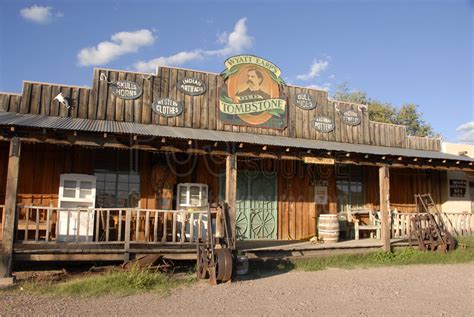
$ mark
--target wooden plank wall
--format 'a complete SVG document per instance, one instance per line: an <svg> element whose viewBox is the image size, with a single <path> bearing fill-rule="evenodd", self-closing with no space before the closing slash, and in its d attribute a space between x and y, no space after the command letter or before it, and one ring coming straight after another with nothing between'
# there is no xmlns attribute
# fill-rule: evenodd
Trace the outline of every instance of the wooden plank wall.
<svg viewBox="0 0 474 317"><path fill-rule="evenodd" d="M293 86L283 87L288 105L288 127L282 130L245 126L234 126L222 123L219 119L218 110L219 92L224 83L221 76L217 74L166 67L160 67L156 77L141 73L102 69L94 69L92 88L61 85L24 81L22 95L0 93L0 110L13 112L120 121L193 128L262 134L341 142L440 151L440 139L408 137L404 126L380 123L369 121L368 112L358 105L350 103L330 100L326 91ZM142 96L134 100L124 100L111 95L111 86L108 82L118 80L128 80L136 82L142 86L143 90ZM151 104L155 99L169 97L183 103L184 111L180 116L168 118L158 115L151 110ZM196 97L186 95L178 90L177 81L186 77L195 77L204 81L208 88L205 94ZM311 125L313 118L322 115L329 117L335 122L335 130L329 133L318 133ZM318 106L312 110L302 110L294 104L294 96L300 92L305 92L312 96ZM361 124L357 126L344 125L341 120L341 113L350 109L357 111L361 114ZM73 107L69 110L53 99L60 92L72 100ZM106 76L107 80L100 80L101 75Z"/></svg>
<svg viewBox="0 0 474 317"><path fill-rule="evenodd" d="M434 201L437 205L439 209L443 201L441 196L443 179L446 179L446 171L433 170L429 169L397 168L390 168L390 203L391 209L395 208L400 212L416 212L416 206L414 196L416 194L431 194ZM378 167L373 167L365 166L364 169L366 189L365 191L366 207L371 209L378 210L379 206L379 190Z"/></svg>

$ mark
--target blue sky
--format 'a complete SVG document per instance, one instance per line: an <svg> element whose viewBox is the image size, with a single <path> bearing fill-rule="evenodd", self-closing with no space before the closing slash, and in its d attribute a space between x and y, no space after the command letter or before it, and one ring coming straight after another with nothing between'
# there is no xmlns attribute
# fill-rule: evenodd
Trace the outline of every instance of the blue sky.
<svg viewBox="0 0 474 317"><path fill-rule="evenodd" d="M93 67L151 71L155 62L188 68L217 72L223 71L226 56L241 53L249 53L269 59L280 67L287 82L298 85L325 88L331 94L339 83L347 82L351 89L366 91L370 97L398 105L409 102L418 104L426 120L449 141L474 142L473 44L474 38L473 29L474 5L471 1L218 1L13 1L0 0L0 91L21 92L21 80L28 80L90 86Z"/></svg>

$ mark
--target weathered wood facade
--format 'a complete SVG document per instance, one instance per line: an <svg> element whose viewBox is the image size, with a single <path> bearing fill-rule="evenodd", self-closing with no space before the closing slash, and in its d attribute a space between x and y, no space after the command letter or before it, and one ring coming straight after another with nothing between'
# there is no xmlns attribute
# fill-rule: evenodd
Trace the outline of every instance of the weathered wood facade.
<svg viewBox="0 0 474 317"><path fill-rule="evenodd" d="M176 243L176 215L163 210L163 198L171 198L170 208L176 208L177 201L176 184L198 183L207 185L209 204L225 201L230 205L230 218L235 235L253 239L257 237L282 240L308 239L318 233L318 216L322 214L341 214L349 209L381 210L383 214L395 210L401 213L415 212L414 194L430 193L438 207L442 204L441 183L448 169L472 169L472 162L459 157L443 157L438 155L441 147L440 139L407 136L407 127L370 121L365 106L332 100L325 91L292 86L281 86L287 105L287 126L283 129L224 124L219 118L219 97L225 81L217 74L160 66L156 75L103 69L94 69L92 88L24 81L22 94L0 93L0 113L31 114L39 117L28 117L31 123L0 124L0 207L13 195L19 208L17 217L23 217L28 229L28 206L52 208L40 217L58 216L58 196L61 174L99 175L109 161L122 161L115 171L135 173L139 180L138 209L97 210L98 214L113 213L121 226L136 221L135 242ZM258 136L290 138L296 142L292 148L256 142L218 141L206 136L195 139L190 132L219 131ZM157 127L176 127L178 137L153 137L126 129L108 133L107 128L111 122L125 122ZM22 143L17 191L11 193L6 189L10 145L13 137L18 137ZM122 99L113 94L110 82L118 80L132 81L143 87L141 95L133 100ZM249 230L239 217L255 218L256 210L262 210L272 217L272 229L259 222L259 227L272 232L247 234L241 231ZM170 98L183 104L183 113L173 117L158 115L150 105L159 98ZM69 127L70 122L55 128L35 125L34 119L43 117L88 119L77 130ZM198 78L208 87L203 94L196 96L186 95L176 85L183 78ZM345 145L337 151L324 148L298 146L299 140L325 141ZM312 123L316 116L329 117L335 125L330 132L317 132ZM294 104L295 95L304 92L317 103L313 110L302 109ZM350 109L360 116L360 124L350 125L343 123L341 114ZM166 197L160 178L163 173L174 175L168 186ZM324 184L323 202L316 203L316 184ZM73 107L67 108L53 98L61 92ZM398 150L398 155L378 154L380 147ZM123 237L114 241L124 244L126 256L130 251L130 242ZM256 171L262 176L242 181L244 173ZM352 145L365 145L364 150L352 151ZM187 134L179 135L179 128L189 128ZM19 252L25 252L25 244L18 242ZM26 233L21 237L26 241L31 237ZM258 183L264 178L272 181ZM123 256L115 254L113 260ZM38 238L39 224L35 230ZM37 210L34 217L40 218Z"/></svg>

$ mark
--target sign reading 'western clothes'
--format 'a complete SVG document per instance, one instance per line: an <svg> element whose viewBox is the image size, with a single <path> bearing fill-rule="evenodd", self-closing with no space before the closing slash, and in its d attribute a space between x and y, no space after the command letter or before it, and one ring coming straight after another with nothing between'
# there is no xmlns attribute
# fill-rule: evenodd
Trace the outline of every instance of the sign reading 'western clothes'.
<svg viewBox="0 0 474 317"><path fill-rule="evenodd" d="M287 107L286 100L282 92L284 81L280 78L281 70L274 64L264 59L255 56L247 55L240 55L228 58L225 62L226 70L220 75L224 78L225 84L219 93L219 118L224 123L235 125L248 125L268 128L283 129L287 126Z"/></svg>
<svg viewBox="0 0 474 317"><path fill-rule="evenodd" d="M342 122L346 124L347 125L356 126L360 124L361 123L361 119L360 114L353 110L348 110L344 112L341 115Z"/></svg>
<svg viewBox="0 0 474 317"><path fill-rule="evenodd" d="M188 95L195 96L201 95L205 93L207 89L207 87L205 83L200 79L196 78L192 78L188 77L190 78L186 78L179 80L177 84L180 91Z"/></svg>
<svg viewBox="0 0 474 317"><path fill-rule="evenodd" d="M461 198L466 196L467 182L466 180L453 179L449 179L449 187L450 197L457 197Z"/></svg>
<svg viewBox="0 0 474 317"><path fill-rule="evenodd" d="M123 80L121 81L116 81L111 83L111 90L112 94L122 99L125 99L130 100L138 98L142 93L142 87L138 84L132 81Z"/></svg>
<svg viewBox="0 0 474 317"><path fill-rule="evenodd" d="M295 94L295 102L298 107L302 109L309 110L316 108L316 105L312 98L309 94L302 92Z"/></svg>
<svg viewBox="0 0 474 317"><path fill-rule="evenodd" d="M328 117L324 116L318 116L313 119L311 123L312 127L316 129L318 132L327 133L328 133L334 130L334 123L332 119Z"/></svg>
<svg viewBox="0 0 474 317"><path fill-rule="evenodd" d="M183 110L183 106L180 102L173 100L169 98L162 98L164 99L159 99L154 101L152 104L152 110L156 113L162 116L169 117L173 117L177 116L181 114Z"/></svg>

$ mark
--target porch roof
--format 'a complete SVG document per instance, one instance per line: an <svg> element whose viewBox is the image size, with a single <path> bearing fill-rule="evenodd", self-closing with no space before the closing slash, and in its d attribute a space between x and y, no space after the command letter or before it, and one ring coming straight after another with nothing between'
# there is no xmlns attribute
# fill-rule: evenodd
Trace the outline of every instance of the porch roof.
<svg viewBox="0 0 474 317"><path fill-rule="evenodd" d="M244 143L308 149L321 149L331 151L338 151L377 155L387 155L423 158L440 159L474 162L474 158L449 154L435 151L428 151L391 147L347 143L306 139L235 132L221 131L180 127L175 127L136 123L65 117L14 113L8 112L0 112L0 126L11 126L53 129L58 130L124 134L176 138L211 141Z"/></svg>

